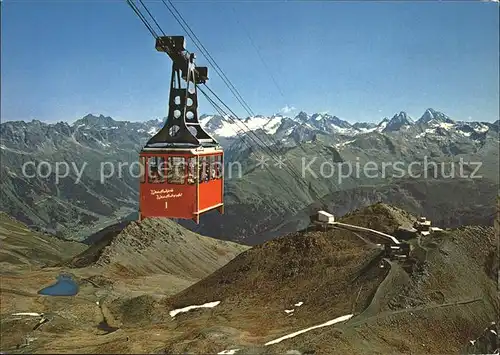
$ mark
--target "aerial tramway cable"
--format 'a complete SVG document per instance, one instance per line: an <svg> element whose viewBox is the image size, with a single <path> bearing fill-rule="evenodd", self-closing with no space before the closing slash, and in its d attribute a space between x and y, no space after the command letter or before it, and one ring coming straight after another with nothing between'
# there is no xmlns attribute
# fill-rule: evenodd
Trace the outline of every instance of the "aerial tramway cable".
<svg viewBox="0 0 500 355"><path fill-rule="evenodd" d="M163 3L171 13L184 30L186 31L197 47L207 59L220 73L218 73L223 79L226 84L230 89L234 87L233 93L243 106L249 108L249 107L234 86L223 72L205 47L183 18L182 17L182 22L176 16L182 16L173 5L169 0L169 2L176 13L173 12L168 6L164 0ZM245 127L247 130L249 135L253 135L262 142L263 146L270 151L270 155L276 155L268 145L247 126L242 120L238 119ZM237 118L237 116L206 84L205 85L220 102ZM162 33L164 33L163 31L143 2L139 0L148 13ZM208 95L201 90L204 97ZM254 115L250 108L249 114ZM276 144L275 140L273 143ZM252 140L256 143L254 139Z"/></svg>
<svg viewBox="0 0 500 355"><path fill-rule="evenodd" d="M179 24L193 41L196 46L214 68L238 100L251 116L255 116L254 113L222 70L196 35L170 0L167 0L176 13L173 12L164 0L162 2ZM249 135L253 134L267 149L275 159L281 160L282 158L270 147L254 132L248 128L244 122L240 120L247 129ZM237 119L238 117L209 87L205 84L207 88ZM306 185L306 182L293 170L289 167L288 172L296 179ZM270 140L271 143L277 146L278 142L264 132L266 137ZM311 189L318 198L320 196L311 185L307 185L307 188ZM284 168L288 168L286 164ZM301 146L303 150L305 149Z"/></svg>
<svg viewBox="0 0 500 355"><path fill-rule="evenodd" d="M275 78L272 71L267 64L259 49L259 48L253 39L251 35L243 23L239 22L236 16L236 11L234 7L232 7L233 12L235 15L235 19L237 23L241 25L247 36L250 42L254 48L258 55L262 63L267 70L269 75L270 76L278 91L283 98L285 102L287 101L282 89ZM307 152L303 144L299 141L295 142L299 148L305 153ZM318 152L318 156L324 158L327 162L331 157L321 153L322 152ZM299 121L299 122L295 121L299 127L303 127L308 123ZM315 192L316 196L316 200L320 200L320 195ZM272 117L267 120L265 125L269 123L272 119ZM311 183L311 190L314 191Z"/></svg>
<svg viewBox="0 0 500 355"><path fill-rule="evenodd" d="M270 156L273 156L278 159L278 160L283 158L282 157L278 155L275 151L273 151L271 147L267 146L265 142L263 142L261 138L254 132L250 130L251 134L255 135L267 150L271 152ZM304 184L308 184L297 174L297 172L290 167L289 167L285 165L285 167L288 173L292 175L292 177L296 179ZM223 102L217 95L215 92L213 92L207 85L207 88L218 100L222 102L225 107L234 115L235 115L233 111L226 105ZM307 188L311 188L316 195L318 195L316 190L315 192L311 185ZM276 140L271 140L274 141L276 145Z"/></svg>
<svg viewBox="0 0 500 355"><path fill-rule="evenodd" d="M143 0L139 0L139 1L142 5L151 18L158 28L163 35L163 36L167 36L166 35L163 31L158 23L149 10L144 3ZM156 39L159 36L155 36Z"/></svg>
<svg viewBox="0 0 500 355"><path fill-rule="evenodd" d="M252 46L255 50L259 58L264 66L268 72L268 74L271 78L278 91L283 99L286 101L285 95L284 95L283 91L275 78L272 71L267 64L262 55L257 45L253 40L250 34L245 25L238 20L236 16L236 11L234 7L232 7L233 12L235 15L234 19L236 20L237 24L238 24L242 27L250 42Z"/></svg>
<svg viewBox="0 0 500 355"><path fill-rule="evenodd" d="M141 11L131 2L127 1L134 11L145 25L148 29L155 39L159 38L158 37L152 27L145 18ZM228 116L206 93L204 93L210 103L212 103L217 111L222 114L222 117ZM155 23L162 33L165 34L161 28L147 8L141 0L141 3ZM168 53L168 48L165 48L165 46L162 46L164 50ZM275 176L270 172L271 176L277 180ZM277 213L278 213L278 209L272 209ZM247 144L247 143L244 139L244 143ZM232 119L233 119L229 116Z"/></svg>
<svg viewBox="0 0 500 355"><path fill-rule="evenodd" d="M200 51L205 55L207 59L213 66L221 71L220 76L226 78L225 83L237 98L240 97L239 101L245 109L249 109L248 105L227 78L210 54L195 35L193 31L189 28L189 33L172 11L169 9L174 17L188 34ZM238 119L247 129L247 134L252 141L260 148L266 148L270 153L270 155L276 155L272 148L266 145L255 132L249 129L242 120ZM154 38L158 38L158 36L144 16L133 2L132 0L127 0L127 2L145 25ZM292 170L285 165L287 172L299 182L305 183L296 172ZM239 117L205 84L208 90L237 118ZM165 34L146 6L141 0L139 0L160 31ZM261 147L251 136L252 134L264 144ZM316 190L315 192L313 188L309 183L308 188L318 196L319 196ZM208 99L208 95L204 92L200 90L204 96ZM222 108L214 106L218 112ZM213 105L214 101L209 98L209 102ZM167 4L162 0L163 4L168 8ZM186 22L182 19L188 28L189 26ZM231 85L235 89L231 90ZM247 111L252 113L251 109ZM174 10L180 15L176 9ZM200 46L196 43L200 42ZM207 52L206 56L204 52Z"/></svg>
<svg viewBox="0 0 500 355"><path fill-rule="evenodd" d="M167 0L174 11L170 8L164 0L161 1L167 8L174 18L193 41L196 46L214 68L236 98L245 109L250 116L255 116L254 113L238 91L224 73L197 36L170 0ZM288 168L285 164L285 169L296 179L301 182L310 190L314 193L316 200L320 196L317 190L311 184L307 184L292 168ZM281 160L281 156L264 142L257 134L248 128L244 122L240 120L247 129L249 135L253 134L270 151L270 155L276 159ZM205 84L208 90L238 119L238 116ZM269 141L276 146L280 145L275 139L264 132ZM304 152L306 151L300 142L296 142ZM276 83L275 83L283 97L284 97L282 91ZM247 35L253 44L253 41L247 31ZM262 61L263 59L259 53Z"/></svg>
<svg viewBox="0 0 500 355"><path fill-rule="evenodd" d="M170 0L168 2L172 8L172 9L168 6L165 0L161 0L164 5L170 12L174 18L179 24L186 32L196 46L209 62L213 67L234 95L250 116L255 116L254 112L252 111L250 107L243 98L239 92L216 62L209 52L202 43L186 21L173 4ZM171 10L173 9L175 13Z"/></svg>
<svg viewBox="0 0 500 355"><path fill-rule="evenodd" d="M155 39L156 38L159 37L158 36L149 23L145 18L138 8L133 2L132 0L126 0L128 4L141 20L146 27Z"/></svg>
<svg viewBox="0 0 500 355"><path fill-rule="evenodd" d="M222 117L226 116L230 117L220 106L207 95L205 94L207 101L209 101L219 114ZM244 136L240 136L241 139L243 143L247 146L250 151L253 151L254 147L249 144L244 138L246 138ZM276 180L279 184L279 179L271 172L273 171L268 170L268 172L274 180ZM296 192L292 191L289 186L282 186L282 184L280 184L284 189L286 188L292 195ZM237 131L233 129L238 136L242 133L243 133L244 135L245 131L243 131L237 132ZM233 122L237 120L230 118ZM203 93L202 89L198 89Z"/></svg>
<svg viewBox="0 0 500 355"><path fill-rule="evenodd" d="M171 13L184 30L186 31L197 47L212 65L220 70L220 68L213 58L208 52L196 35L191 29L187 23L183 20L186 26L184 26L174 13L169 9ZM265 143L256 133L249 129L247 125L240 119L237 120L246 127L248 137L260 148L267 151L269 155L275 158L281 159L272 148ZM304 184L304 187L314 193L316 198L320 196L311 184L307 184L291 167L284 165L285 170L295 179L300 183ZM248 106L237 90L231 90L231 86L234 87L227 78L224 80L226 84L237 98L240 97L239 101L244 106ZM238 116L205 84L208 90L238 119ZM153 19L160 31L163 32L158 24L145 5L141 2L142 4ZM221 77L226 78L225 74L221 71L221 73L218 73ZM277 142L266 134L276 146ZM262 144L261 146L252 136L259 140ZM178 12L170 1L170 3L177 13ZM164 0L161 2L168 8ZM206 98L207 94L200 90ZM248 112L252 114L251 108ZM270 175L274 177L274 173Z"/></svg>

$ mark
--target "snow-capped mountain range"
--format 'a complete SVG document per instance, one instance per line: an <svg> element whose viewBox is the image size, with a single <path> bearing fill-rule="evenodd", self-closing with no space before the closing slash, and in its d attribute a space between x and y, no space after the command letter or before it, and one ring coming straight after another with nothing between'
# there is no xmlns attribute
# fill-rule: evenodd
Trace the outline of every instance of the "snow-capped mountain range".
<svg viewBox="0 0 500 355"><path fill-rule="evenodd" d="M214 115L200 115L200 124L223 145L236 141L251 131L263 137L267 135L272 140L266 140L270 144L280 142L286 145L292 145L321 138L336 146L340 144L348 144L351 139L373 134L402 135L408 140L419 139L431 139L438 140L447 138L453 140L469 139L473 141L481 141L487 133L498 132L498 122L467 122L455 121L443 113L428 108L419 119L415 120L403 111L395 114L392 118L384 118L378 124L359 122L352 124L336 116L321 113L309 114L302 112L293 117L277 114L269 117L261 116L249 117L240 120ZM67 138L81 146L87 146L97 149L107 148L128 149L140 147L163 126L165 118L139 122L117 121L109 117L89 114L71 124L64 122L49 124L36 120L30 122L20 121L9 121L1 124L2 142L0 149L18 150L25 145L28 150L50 146L50 149L56 148Z"/></svg>
<svg viewBox="0 0 500 355"><path fill-rule="evenodd" d="M300 136L315 134L326 134L341 137L351 137L374 132L383 133L410 132L415 134L417 138L429 135L455 134L470 137L473 133L480 134L487 132L491 127L498 126L498 121L494 123L482 122L467 122L455 121L446 115L429 107L419 119L415 120L403 111L397 113L391 118L385 118L377 124L371 123L359 122L352 124L335 116L317 113L310 115L302 111L294 117L276 114L270 117L259 116L249 117L240 121L220 116L206 115L200 116L200 122L205 129L216 137L229 139L237 136L243 132L254 131L262 131L269 135L277 136L280 140L285 140L300 131Z"/></svg>
<svg viewBox="0 0 500 355"><path fill-rule="evenodd" d="M117 121L108 116L90 114L74 122L45 123L38 120L1 122L0 127L0 171L3 195L0 201L0 209L18 217L30 225L40 225L49 230L80 231L82 227L81 220L89 226L124 217L137 209L137 178L131 167L138 162L138 153L144 145L163 125L164 119L137 122ZM352 160L355 156L365 161L391 162L395 160L412 161L428 156L445 161L461 156L472 161L484 161L482 175L498 177L498 122L457 122L441 112L429 109L416 121L403 111L374 124L359 122L352 124L338 117L322 113L309 114L302 112L293 117L283 115L257 116L235 121L220 116L202 115L199 122L225 147L226 161L241 161L244 165L253 163L254 153L266 154L266 150L249 149L248 144L257 143L243 132L251 131L261 138L271 137L260 141L269 144L282 143L276 150L290 161L299 158L300 154L317 154L323 158L327 155L337 160ZM268 181L268 172L261 169L250 169L247 173L252 174L251 185L244 179L228 179L227 191L239 191L234 204L248 206L239 211L256 211L254 196L266 196L278 206L293 207L298 203L270 185L259 181ZM49 162L53 168L56 162L68 162L70 176L57 183L53 174L46 178L29 179L22 170L25 162ZM353 179L339 187L328 179L317 182L326 194L342 189L354 188L368 180ZM283 185L296 186L297 180L283 171ZM249 224L227 232L237 236L242 230L251 230ZM313 197L304 195L303 203L311 203ZM223 224L231 224L235 216L228 216ZM110 177L101 184L103 173ZM113 175L110 165L116 167ZM292 148L300 145L301 150Z"/></svg>

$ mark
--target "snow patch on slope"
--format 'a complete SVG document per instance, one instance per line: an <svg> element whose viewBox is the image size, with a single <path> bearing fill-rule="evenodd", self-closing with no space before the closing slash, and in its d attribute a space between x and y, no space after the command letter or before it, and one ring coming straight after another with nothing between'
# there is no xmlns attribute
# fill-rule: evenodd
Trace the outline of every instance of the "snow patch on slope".
<svg viewBox="0 0 500 355"><path fill-rule="evenodd" d="M327 322L308 328L289 334L282 337L269 342L265 343L265 347L266 346L279 343L284 340L292 338L296 336L318 328L329 326L337 323L349 320L353 315L354 314L350 314L342 316L341 316Z"/></svg>
<svg viewBox="0 0 500 355"><path fill-rule="evenodd" d="M200 305L195 305L189 306L182 308L173 310L169 312L169 313L172 318L176 316L177 314L186 312L190 311L194 309L203 308L212 308L220 304L220 301L214 301L216 302L211 302Z"/></svg>
<svg viewBox="0 0 500 355"><path fill-rule="evenodd" d="M351 140L349 141L348 141L336 144L335 145L334 147L338 149L340 149L356 141L357 140Z"/></svg>

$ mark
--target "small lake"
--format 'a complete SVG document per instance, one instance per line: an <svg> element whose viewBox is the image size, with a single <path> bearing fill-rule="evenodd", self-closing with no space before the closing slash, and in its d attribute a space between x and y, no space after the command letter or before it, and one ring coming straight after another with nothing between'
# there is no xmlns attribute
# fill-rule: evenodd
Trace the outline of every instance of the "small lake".
<svg viewBox="0 0 500 355"><path fill-rule="evenodd" d="M41 295L54 296L73 296L77 294L79 290L79 286L78 285L71 275L67 274L61 274L57 276L56 282L52 285L42 289L37 292Z"/></svg>

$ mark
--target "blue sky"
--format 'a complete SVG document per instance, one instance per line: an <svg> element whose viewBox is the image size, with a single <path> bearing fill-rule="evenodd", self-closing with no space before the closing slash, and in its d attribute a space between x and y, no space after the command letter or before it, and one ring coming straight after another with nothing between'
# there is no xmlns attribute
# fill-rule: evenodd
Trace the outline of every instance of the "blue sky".
<svg viewBox="0 0 500 355"><path fill-rule="evenodd" d="M175 1L175 5L255 113L270 115L287 106L312 113L327 111L349 121L377 121L402 110L417 118L430 106L457 119L492 121L499 118L499 26L498 3L476 2L415 2L237 1ZM15 120L72 121L90 113L109 115L116 119L139 120L164 117L167 111L168 89L171 62L166 54L156 52L153 38L124 0L51 1L4 0L2 14L2 120ZM185 34L160 1L145 1L167 34ZM212 69L208 85L240 116L248 115ZM199 113L211 113L214 109L203 100ZM195 45L187 38L187 49L196 52ZM199 54L198 65L207 65L206 60Z"/></svg>

